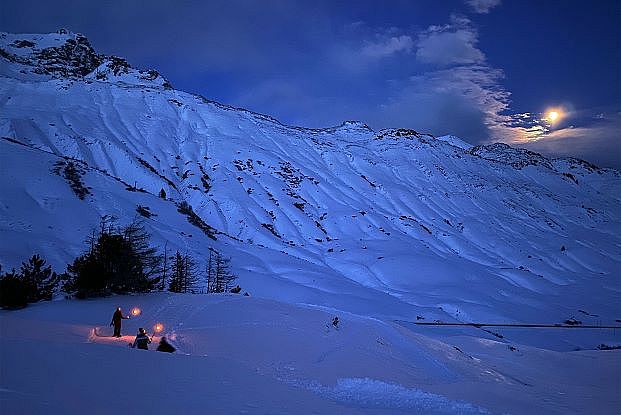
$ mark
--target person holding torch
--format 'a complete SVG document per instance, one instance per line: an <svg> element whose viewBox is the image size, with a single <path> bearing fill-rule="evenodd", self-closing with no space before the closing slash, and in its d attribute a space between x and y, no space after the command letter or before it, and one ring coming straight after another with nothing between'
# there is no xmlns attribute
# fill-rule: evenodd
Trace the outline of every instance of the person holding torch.
<svg viewBox="0 0 621 415"><path fill-rule="evenodd" d="M122 319L128 319L131 317L127 316L123 316L123 314L121 310L121 307L118 307L113 315L112 320L110 324L110 326L114 326L114 332L113 337L121 337L121 325Z"/></svg>

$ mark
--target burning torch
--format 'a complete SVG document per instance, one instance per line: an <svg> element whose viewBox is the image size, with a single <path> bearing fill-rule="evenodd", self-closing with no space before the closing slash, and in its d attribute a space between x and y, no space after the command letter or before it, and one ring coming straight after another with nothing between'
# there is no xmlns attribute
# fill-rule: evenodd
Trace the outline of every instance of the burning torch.
<svg viewBox="0 0 621 415"><path fill-rule="evenodd" d="M164 329L164 325L161 323L156 323L153 328L154 331L151 337L151 341L152 340L156 333L161 333Z"/></svg>

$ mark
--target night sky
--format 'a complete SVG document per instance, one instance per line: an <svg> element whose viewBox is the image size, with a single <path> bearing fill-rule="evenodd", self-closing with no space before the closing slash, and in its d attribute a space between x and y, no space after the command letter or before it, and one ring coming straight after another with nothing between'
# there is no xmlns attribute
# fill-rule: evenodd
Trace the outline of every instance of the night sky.
<svg viewBox="0 0 621 415"><path fill-rule="evenodd" d="M345 120L362 120L373 128L402 127L439 135L454 134L473 144L501 141L551 155L573 155L603 166L621 168L621 0L578 1L574 0L523 0L291 1L74 1L2 0L0 7L0 31L42 33L63 27L86 35L98 52L125 57L134 67L158 69L177 89L198 93L210 99L271 115L284 123L312 127L334 126Z"/></svg>

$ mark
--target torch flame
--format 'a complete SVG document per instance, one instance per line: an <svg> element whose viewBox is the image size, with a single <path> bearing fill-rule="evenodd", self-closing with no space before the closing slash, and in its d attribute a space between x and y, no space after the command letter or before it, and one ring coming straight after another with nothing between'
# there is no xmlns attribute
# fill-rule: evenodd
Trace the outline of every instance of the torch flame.
<svg viewBox="0 0 621 415"><path fill-rule="evenodd" d="M154 327L154 332L158 333L162 332L164 328L163 324L159 323L156 323Z"/></svg>
<svg viewBox="0 0 621 415"><path fill-rule="evenodd" d="M131 314L134 316L137 316L141 314L141 310L138 308L136 307L131 310Z"/></svg>

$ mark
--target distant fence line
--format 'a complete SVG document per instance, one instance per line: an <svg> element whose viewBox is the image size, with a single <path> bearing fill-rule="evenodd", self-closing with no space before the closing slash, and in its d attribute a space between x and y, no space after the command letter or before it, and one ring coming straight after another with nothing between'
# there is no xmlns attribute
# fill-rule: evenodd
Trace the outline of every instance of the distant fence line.
<svg viewBox="0 0 621 415"><path fill-rule="evenodd" d="M560 324L522 324L518 323L514 324L492 323L466 323L422 322L408 322L416 325L427 326L466 326L478 328L485 327L507 327L530 328L571 328L594 329L621 329L621 326L593 325L584 325L578 324L574 325Z"/></svg>

